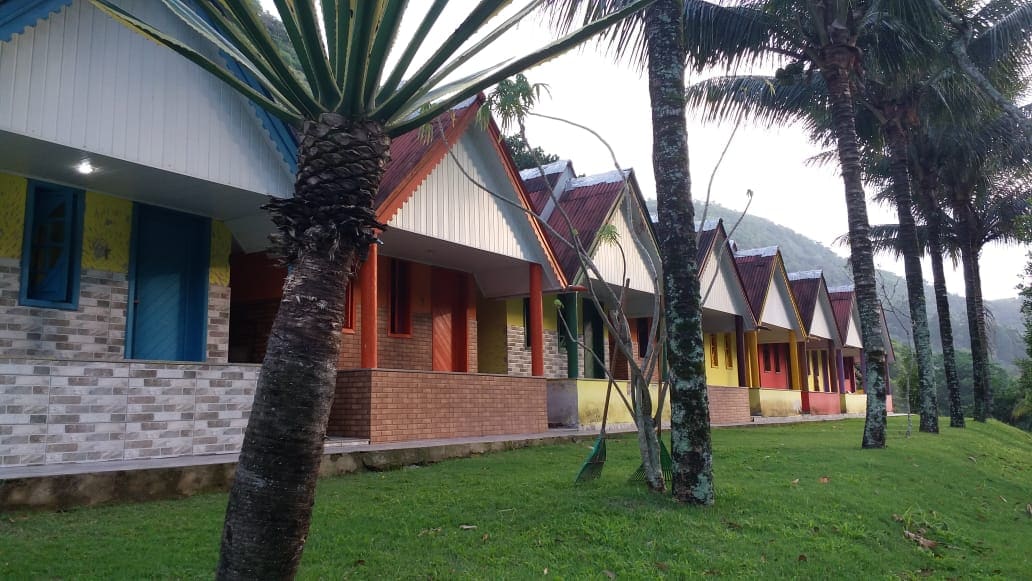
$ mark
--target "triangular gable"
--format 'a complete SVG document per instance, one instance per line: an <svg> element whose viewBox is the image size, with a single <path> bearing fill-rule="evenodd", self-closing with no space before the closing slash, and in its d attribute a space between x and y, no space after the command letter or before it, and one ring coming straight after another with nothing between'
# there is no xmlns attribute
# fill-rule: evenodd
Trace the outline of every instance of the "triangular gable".
<svg viewBox="0 0 1032 581"><path fill-rule="evenodd" d="M520 208L530 208L525 191L510 156L501 144L501 137L492 119L485 128L472 123L484 99L480 96L461 104L433 121L435 139L427 140L414 130L395 139L391 148L392 157L375 200L378 219L394 228L517 259L544 264L555 289L565 287L566 282L536 220ZM476 184L482 184L492 192L509 198L509 203L499 200Z"/></svg>
<svg viewBox="0 0 1032 581"><path fill-rule="evenodd" d="M790 285L808 333L812 338L829 339L839 343L840 335L824 277L820 270L788 273Z"/></svg>
<svg viewBox="0 0 1032 581"><path fill-rule="evenodd" d="M842 341L843 347L862 348L862 342L859 324L859 313L855 299L855 295L851 287L836 287L829 290L829 297L833 307L835 318Z"/></svg>
<svg viewBox="0 0 1032 581"><path fill-rule="evenodd" d="M575 176L571 160L559 160L545 165L540 168L525 169L520 171L520 178L524 183L533 211L547 220L544 212L555 190L565 189L565 184L560 183L564 175Z"/></svg>
<svg viewBox="0 0 1032 581"><path fill-rule="evenodd" d="M800 338L805 338L806 333L799 310L795 302L780 253L776 246L758 249L742 251L736 254L736 260L746 286L746 290L756 315L757 322L761 325L771 325L795 331ZM765 273L767 277L765 282L762 277Z"/></svg>
<svg viewBox="0 0 1032 581"><path fill-rule="evenodd" d="M721 221L717 221L712 228L704 229L699 236L699 247L705 251L698 261L701 274L699 278L703 308L744 317L746 331L755 328L755 318L746 293Z"/></svg>
<svg viewBox="0 0 1032 581"><path fill-rule="evenodd" d="M648 230L638 229L637 237L650 248L646 249L634 242L632 217L629 213L626 203L619 203L607 223L613 226L620 245L601 243L595 244L592 257L605 282L618 286L622 285L621 277L625 275L631 281L628 288L652 294L656 292L653 275L656 269L658 258L658 250L654 248L653 241Z"/></svg>
<svg viewBox="0 0 1032 581"><path fill-rule="evenodd" d="M8 0L0 5L0 88L0 107L0 132L29 136L40 141L261 194L289 197L293 190L292 167L283 149L290 134L279 120L274 120L211 74L164 47L155 44L119 24L85 0L57 1ZM160 2L138 0L124 3L129 11L158 25L165 32L202 43L195 32L172 15ZM218 51L205 49L205 55L218 61Z"/></svg>

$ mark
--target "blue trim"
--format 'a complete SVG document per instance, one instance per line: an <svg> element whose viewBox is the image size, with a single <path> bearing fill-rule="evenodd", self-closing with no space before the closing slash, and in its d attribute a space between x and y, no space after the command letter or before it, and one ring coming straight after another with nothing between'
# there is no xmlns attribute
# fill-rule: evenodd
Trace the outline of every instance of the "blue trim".
<svg viewBox="0 0 1032 581"><path fill-rule="evenodd" d="M9 0L0 3L0 42L8 42L14 34L22 33L29 27L35 26L37 22L47 19L52 14L58 12L71 4L73 0Z"/></svg>
<svg viewBox="0 0 1032 581"><path fill-rule="evenodd" d="M283 120L271 114L252 100L247 99L274 144L293 174L297 174L297 157L298 143L294 135ZM241 66L237 61L224 52L220 50L219 53L226 63L228 71L254 89L271 98L270 94L252 74ZM197 4L196 0L190 0L191 8L208 24L220 32L219 28Z"/></svg>
<svg viewBox="0 0 1032 581"><path fill-rule="evenodd" d="M62 310L77 310L80 290L82 243L84 212L84 191L33 180L29 180L27 189L20 273L19 304L25 306L57 309ZM33 247L32 234L34 229L36 194L37 188L42 188L68 196L71 213L67 230L68 249L67 263L64 267L64 286L67 290L67 300L62 301L49 299L33 298L29 297L30 263Z"/></svg>

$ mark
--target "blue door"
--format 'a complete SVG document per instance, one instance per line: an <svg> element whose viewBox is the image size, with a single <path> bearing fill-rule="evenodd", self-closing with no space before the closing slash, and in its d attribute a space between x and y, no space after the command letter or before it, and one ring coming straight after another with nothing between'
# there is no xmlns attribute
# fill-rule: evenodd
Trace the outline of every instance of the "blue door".
<svg viewBox="0 0 1032 581"><path fill-rule="evenodd" d="M179 361L201 361L205 360L210 227L209 219L144 205L136 205L134 219L134 243L130 285L127 354L128 358Z"/></svg>

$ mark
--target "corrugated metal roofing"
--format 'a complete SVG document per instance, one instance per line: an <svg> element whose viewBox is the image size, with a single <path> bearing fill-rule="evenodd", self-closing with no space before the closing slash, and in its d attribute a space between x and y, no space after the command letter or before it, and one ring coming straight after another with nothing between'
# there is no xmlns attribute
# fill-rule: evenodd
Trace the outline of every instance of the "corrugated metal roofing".
<svg viewBox="0 0 1032 581"><path fill-rule="evenodd" d="M622 180L595 183L581 187L569 187L560 197L559 206L563 211L554 211L548 219L549 225L561 234L564 238L568 237L570 225L575 229L583 245L589 248L610 214L623 186ZM548 233L549 240L555 252L556 257L568 280L574 280L581 267L577 253L571 248L557 239L552 233ZM567 224L564 214L570 218L570 224Z"/></svg>
<svg viewBox="0 0 1032 581"><path fill-rule="evenodd" d="M735 258L750 304L758 320L761 316L765 298L768 291L772 276L776 254L758 254L736 253Z"/></svg>
<svg viewBox="0 0 1032 581"><path fill-rule="evenodd" d="M701 274L716 239L717 229L706 229L698 233L696 263L698 271Z"/></svg>
<svg viewBox="0 0 1032 581"><path fill-rule="evenodd" d="M420 135L420 129L412 130L392 140L390 148L391 157L374 201L374 207L379 208L392 192L402 184L419 164L424 161L431 149L438 146L443 132L447 137L466 121L466 117L474 115L479 106L478 100L470 100L444 113L431 122L433 127L433 139L428 139Z"/></svg>
<svg viewBox="0 0 1032 581"><path fill-rule="evenodd" d="M848 331L848 327L852 312L854 297L854 293L851 286L845 287L835 287L835 289L829 289L829 297L831 301L838 330L841 338L846 339ZM851 290L843 290L847 288Z"/></svg>
<svg viewBox="0 0 1032 581"><path fill-rule="evenodd" d="M812 324L821 285L822 278L801 278L793 279L792 276L799 273L788 274L790 287L794 296L808 334L810 332Z"/></svg>

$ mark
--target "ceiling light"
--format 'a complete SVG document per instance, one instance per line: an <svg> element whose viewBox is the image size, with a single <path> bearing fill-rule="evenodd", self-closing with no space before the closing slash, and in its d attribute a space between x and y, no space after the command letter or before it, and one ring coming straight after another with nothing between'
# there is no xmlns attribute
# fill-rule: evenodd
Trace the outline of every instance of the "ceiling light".
<svg viewBox="0 0 1032 581"><path fill-rule="evenodd" d="M75 169L80 173L84 175L88 175L94 172L96 169L88 160L84 160L75 166Z"/></svg>

